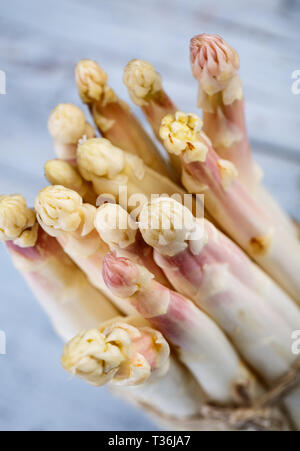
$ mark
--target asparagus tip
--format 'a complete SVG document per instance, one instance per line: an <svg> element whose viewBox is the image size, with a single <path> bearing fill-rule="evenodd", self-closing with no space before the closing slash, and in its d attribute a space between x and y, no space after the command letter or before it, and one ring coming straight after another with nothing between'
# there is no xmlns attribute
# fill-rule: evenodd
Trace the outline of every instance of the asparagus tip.
<svg viewBox="0 0 300 451"><path fill-rule="evenodd" d="M132 262L128 259L123 257L117 257L113 252L106 254L104 259L102 272L104 281L107 286L113 293L122 298L128 298L140 290L144 287L148 286L149 282L153 279L153 276L147 269Z"/></svg>
<svg viewBox="0 0 300 451"><path fill-rule="evenodd" d="M35 201L35 209L37 214L37 218L41 226L50 234L55 236L56 231L73 232L77 231L79 227L85 225L82 234L86 235L93 230L93 226L95 211L95 207L88 204L83 204L82 198L77 192L60 185L55 185L53 186L49 186L40 191Z"/></svg>
<svg viewBox="0 0 300 451"><path fill-rule="evenodd" d="M149 245L158 250L161 254L173 256L184 250L188 245L188 241L192 238L193 234L197 228L197 223L190 210L180 203L173 199L168 197L161 197L153 200L149 203L143 206L139 218L139 227L144 239Z"/></svg>
<svg viewBox="0 0 300 451"><path fill-rule="evenodd" d="M154 67L149 63L145 61L137 59L134 59L129 62L125 68L123 76L123 81L127 88L130 96L132 100L135 104L140 106L147 105L149 99L151 99L157 92L161 91L162 87L161 77L159 73L155 71Z"/></svg>
<svg viewBox="0 0 300 451"><path fill-rule="evenodd" d="M139 329L121 320L113 320L103 324L99 329L93 329L81 332L75 337L65 346L61 360L62 365L65 370L95 386L100 386L110 382L117 384L128 385L135 385L140 384L149 378L151 371L150 365L143 355L133 351L133 341L140 339L142 335ZM157 337L158 345L161 343L161 363L165 363L168 357L167 343L162 347L163 340Z"/></svg>
<svg viewBox="0 0 300 451"><path fill-rule="evenodd" d="M81 177L77 171L74 166L66 161L60 160L50 160L45 163L44 168L45 175L48 181L53 185L61 185L74 190L79 191L82 187L83 181Z"/></svg>
<svg viewBox="0 0 300 451"><path fill-rule="evenodd" d="M103 241L108 244L111 249L116 248L125 248L134 243L136 238L136 224L128 213L118 204L107 203L98 208L95 219L95 227Z"/></svg>
<svg viewBox="0 0 300 451"><path fill-rule="evenodd" d="M209 112L213 112L214 108L210 103L207 96L212 96L218 92L222 91L223 100L224 104L231 104L234 100L242 98L242 87L240 79L237 73L239 66L239 57L236 51L218 35L208 34L204 33L193 37L190 42L190 57L192 72L199 84L198 101L198 106Z"/></svg>
<svg viewBox="0 0 300 451"><path fill-rule="evenodd" d="M125 164L124 154L122 150L112 145L109 140L102 138L94 138L85 141L79 144L77 152L77 160L80 173L87 180L91 181L91 174L96 176L112 178L121 172Z"/></svg>
<svg viewBox="0 0 300 451"><path fill-rule="evenodd" d="M107 86L107 75L99 65L95 61L86 59L87 60L82 60L76 65L75 72L75 78L79 93L80 96L83 102L89 104L89 103L100 102L100 101L105 104L116 100L116 96L114 92L111 88Z"/></svg>
<svg viewBox="0 0 300 451"><path fill-rule="evenodd" d="M208 150L207 146L198 138L201 133L202 127L202 120L197 115L189 113L188 114L178 111L174 114L176 115L169 114L162 119L160 130L160 135L167 150L171 153L177 155L183 154L185 161L189 163L195 161L205 161Z"/></svg>
<svg viewBox="0 0 300 451"><path fill-rule="evenodd" d="M239 57L236 51L218 35L202 33L193 37L190 42L190 57L193 74L198 81L201 81L204 75L207 77L211 77L220 83L225 82L234 75L239 68Z"/></svg>
<svg viewBox="0 0 300 451"><path fill-rule="evenodd" d="M81 109L76 106L72 104L58 104L55 108L51 113L49 117L48 124L48 128L49 132L54 139L56 141L62 144L76 144L80 138L84 135L86 127L86 123L84 114Z"/></svg>
<svg viewBox="0 0 300 451"><path fill-rule="evenodd" d="M36 221L36 216L33 210L27 207L25 198L20 195L17 194L13 195L0 195L0 240L7 241L12 241L20 247L31 247L35 245L38 237L38 225Z"/></svg>
<svg viewBox="0 0 300 451"><path fill-rule="evenodd" d="M90 330L81 332L65 345L61 359L61 362L64 369L73 375L85 380L92 385L99 386L103 385L112 379L114 375L118 370L120 365L124 359L123 355L118 346L110 345L106 342L105 336L97 329Z"/></svg>

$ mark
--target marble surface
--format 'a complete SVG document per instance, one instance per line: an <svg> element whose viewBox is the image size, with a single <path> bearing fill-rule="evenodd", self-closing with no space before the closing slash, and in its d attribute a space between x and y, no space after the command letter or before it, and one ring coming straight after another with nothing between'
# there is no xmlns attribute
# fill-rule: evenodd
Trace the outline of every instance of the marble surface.
<svg viewBox="0 0 300 451"><path fill-rule="evenodd" d="M31 203L37 192L45 183L43 175L43 163L54 155L46 126L49 111L59 102L72 102L80 105L73 79L74 66L80 58L93 58L100 62L109 74L110 83L122 97L129 99L121 80L123 67L132 57L144 58L153 63L163 75L165 86L182 110L196 112L196 85L190 73L188 58L188 43L191 36L202 31L219 33L239 51L241 58L241 70L247 102L247 117L250 137L257 160L264 170L266 184L290 213L300 220L300 97L291 93L292 72L300 67L300 3L296 0L254 0L250 2L212 0L85 0L30 0L24 1L10 0L0 5L0 69L7 74L7 95L0 95L0 193L22 192ZM77 380L70 381L60 367L59 360L62 344L52 331L47 319L1 246L0 253L0 330L5 331L7 338L7 355L0 355L0 429L47 430L98 430L147 430L155 427L151 421L134 408L112 397L105 388L96 390Z"/></svg>

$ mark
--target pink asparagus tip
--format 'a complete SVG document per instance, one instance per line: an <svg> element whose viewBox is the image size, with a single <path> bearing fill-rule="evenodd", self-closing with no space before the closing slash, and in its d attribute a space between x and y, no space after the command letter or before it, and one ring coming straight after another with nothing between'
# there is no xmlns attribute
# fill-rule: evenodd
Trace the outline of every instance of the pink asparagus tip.
<svg viewBox="0 0 300 451"><path fill-rule="evenodd" d="M122 297L126 297L130 296L136 292L139 286L137 286L140 276L139 271L137 266L128 259L123 257L117 257L113 252L106 254L103 263L103 268L102 273L104 281L108 288L116 295Z"/></svg>
<svg viewBox="0 0 300 451"><path fill-rule="evenodd" d="M212 77L220 82L225 81L234 76L239 67L239 57L236 51L223 40L220 36L212 34L207 34L203 33L192 38L190 42L190 58L192 70L194 77L200 82L202 81L203 75Z"/></svg>

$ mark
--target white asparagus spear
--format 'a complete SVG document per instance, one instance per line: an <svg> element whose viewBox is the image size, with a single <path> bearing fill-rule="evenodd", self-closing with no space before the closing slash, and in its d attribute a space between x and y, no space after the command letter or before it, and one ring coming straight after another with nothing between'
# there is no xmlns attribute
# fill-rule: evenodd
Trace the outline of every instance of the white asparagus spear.
<svg viewBox="0 0 300 451"><path fill-rule="evenodd" d="M107 245L102 241L94 227L94 221L96 209L93 205L83 203L82 199L78 193L61 186L56 185L46 187L40 192L35 201L35 209L37 213L37 218L42 228L49 234L56 238L64 250L69 256L81 269L87 276L91 283L113 302L124 314L134 314L135 312L129 303L127 304L110 293L102 279L101 270L104 256L108 249Z"/></svg>
<svg viewBox="0 0 300 451"><path fill-rule="evenodd" d="M154 254L155 261L161 267L176 290L191 298L197 295L199 289L193 287L193 283L197 284L201 281L210 265L216 265L216 284L223 272L225 279L227 273L235 278L242 291L236 290L238 294L238 301L243 302L242 293L245 287L248 300L251 295L248 290L253 293L254 300L250 301L252 308L257 303L258 312L265 303L282 318L288 326L288 336L300 325L300 309L289 296L240 249L237 245L205 219L200 218L196 219L185 207L178 202L170 198L162 198L154 200L143 208L139 217L139 227L145 241L155 249ZM260 316L264 316L261 311Z"/></svg>
<svg viewBox="0 0 300 451"><path fill-rule="evenodd" d="M163 175L168 176L169 172L167 166L158 149L153 142L137 119L131 112L128 105L125 102L118 98L114 91L107 84L107 75L95 61L89 60L82 60L77 64L75 72L76 83L78 88L79 94L83 102L88 104L91 113L97 126L103 137L111 141L113 145L117 146L130 153L139 156L147 165Z"/></svg>
<svg viewBox="0 0 300 451"><path fill-rule="evenodd" d="M156 138L160 140L159 131L162 118L167 114L173 113L178 110L172 101L163 90L161 76L154 68L151 64L146 61L138 59L132 59L127 65L124 70L123 81L128 90L131 99L136 105L140 106L152 128Z"/></svg>
<svg viewBox="0 0 300 451"><path fill-rule="evenodd" d="M238 72L239 66L239 57L236 51L219 36L203 33L192 38L190 44L190 55L192 71L194 76L198 82L198 105L203 111L204 131L210 138L215 149L223 159L229 160L235 164L241 178L249 188L253 188L259 179L252 157L247 135L244 113L244 103L242 85Z"/></svg>
<svg viewBox="0 0 300 451"><path fill-rule="evenodd" d="M247 402L258 394L259 390L253 377L243 364L222 332L210 318L202 312L190 301L181 295L154 281L153 276L147 269L123 257L117 257L112 253L105 255L103 266L103 277L105 282L115 295L129 299L141 315L151 323L153 327L161 331L164 335L177 349L179 358L191 371L209 397L213 400L220 403L238 403Z"/></svg>
<svg viewBox="0 0 300 451"><path fill-rule="evenodd" d="M4 241L14 264L24 278L37 299L48 315L55 329L64 340L68 340L82 329L95 327L99 324L119 314L110 301L91 285L84 274L63 251L56 239L50 236L41 229L37 223L34 211L27 207L25 199L21 195L4 196L0 197L0 239Z"/></svg>
<svg viewBox="0 0 300 451"><path fill-rule="evenodd" d="M168 150L180 156L183 170L182 177L183 183L189 192L196 193L203 192L205 197L205 206L213 217L232 238L267 272L280 284L300 303L300 279L297 272L300 267L300 243L298 239L276 224L260 202L252 196L247 190L237 179L237 170L232 163L219 157L214 150L209 139L202 131L202 121L195 115L177 112L175 116L170 115L165 117L162 124L160 133ZM283 258L286 254L287 258Z"/></svg>
<svg viewBox="0 0 300 451"><path fill-rule="evenodd" d="M77 160L80 173L87 181L91 181L97 194L102 195L109 194L126 209L137 214L144 203L150 200L151 196L160 195L176 196L180 200L187 193L168 178L161 175L145 165L139 157L130 154L114 146L107 139L101 138L97 139L91 139L81 143L78 147Z"/></svg>
<svg viewBox="0 0 300 451"><path fill-rule="evenodd" d="M216 249L216 245L221 247L225 240L218 242L219 232L208 227L204 220L195 220L189 211L176 202L169 199L160 199L143 208L140 217L140 224L144 239L156 249L155 260L161 267L176 289L188 295L201 308L211 316L228 335L246 361L261 375L268 384L272 384L289 370L295 359L291 347L291 336L295 326L300 324L300 312L288 298L282 297L282 306L279 299L275 301L267 297L260 297L239 280L238 273L245 276L232 265L232 260L227 261L226 254L218 258L223 249ZM296 425L300 428L300 389L296 389L287 399L287 406ZM162 226L168 218L169 226L166 230ZM156 229L149 228L149 224L153 224L156 219ZM179 223L178 218L189 218L184 222Z"/></svg>
<svg viewBox="0 0 300 451"><path fill-rule="evenodd" d="M170 98L163 89L161 77L151 64L145 61L137 59L132 59L125 68L123 76L123 81L127 88L131 99L136 105L140 106L157 139L161 140L159 132L161 121L167 114L174 114L178 109ZM170 161L173 172L173 178L176 182L180 182L181 174L181 170L180 159L175 155L170 154Z"/></svg>
<svg viewBox="0 0 300 451"><path fill-rule="evenodd" d="M72 104L58 104L50 114L48 122L48 128L49 132L53 138L55 152L58 158L63 160L67 160L73 163L76 161L76 153L79 140L85 136L87 138L92 138L96 135L94 129L90 124L86 122L84 114L78 107Z"/></svg>
<svg viewBox="0 0 300 451"><path fill-rule="evenodd" d="M147 245L138 229L138 225L126 211L120 205L107 203L98 208L95 218L95 227L101 238L109 247L111 251L115 251L117 255L132 258L137 263L142 264L154 275L156 280L166 286L171 287L163 272L158 265L154 262L153 255L153 250L151 246Z"/></svg>
<svg viewBox="0 0 300 451"><path fill-rule="evenodd" d="M231 161L237 169L240 181L245 184L252 194L264 204L264 208L272 215L273 221L294 235L297 233L294 224L263 186L261 182L262 171L254 161L248 139L245 114L245 110L242 85L238 72L239 66L239 56L235 50L219 36L203 33L192 38L190 44L190 55L192 71L194 76L198 82L199 89L198 94L198 105L203 111L203 130L211 140L214 148L221 158Z"/></svg>

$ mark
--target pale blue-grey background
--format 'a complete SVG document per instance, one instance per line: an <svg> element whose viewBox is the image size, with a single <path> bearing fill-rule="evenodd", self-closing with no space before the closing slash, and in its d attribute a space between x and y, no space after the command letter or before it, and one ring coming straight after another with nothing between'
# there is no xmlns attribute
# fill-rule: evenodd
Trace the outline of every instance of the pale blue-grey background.
<svg viewBox="0 0 300 451"><path fill-rule="evenodd" d="M7 0L0 5L0 69L7 73L7 94L0 97L0 193L21 192L32 202L36 193L45 183L43 176L43 163L54 156L46 126L49 111L59 102L73 102L80 105L73 79L74 64L81 58L95 58L109 74L110 83L122 97L129 99L121 81L123 67L133 57L148 59L163 75L166 88L183 110L196 112L196 85L190 73L188 58L188 39L194 34L206 31L220 34L239 51L241 59L241 72L245 88L249 132L258 162L264 168L266 184L290 213L300 220L300 95L296 96L291 93L291 73L300 68L300 2L296 0L213 0L26 0ZM60 429L77 430L150 429L155 427L142 413L114 398L104 389L97 390L77 380L69 381L68 376L60 369L59 361L62 345L53 333L48 321L1 247L0 254L0 330L5 330L7 337L7 356L0 355L0 429L47 430Z"/></svg>

